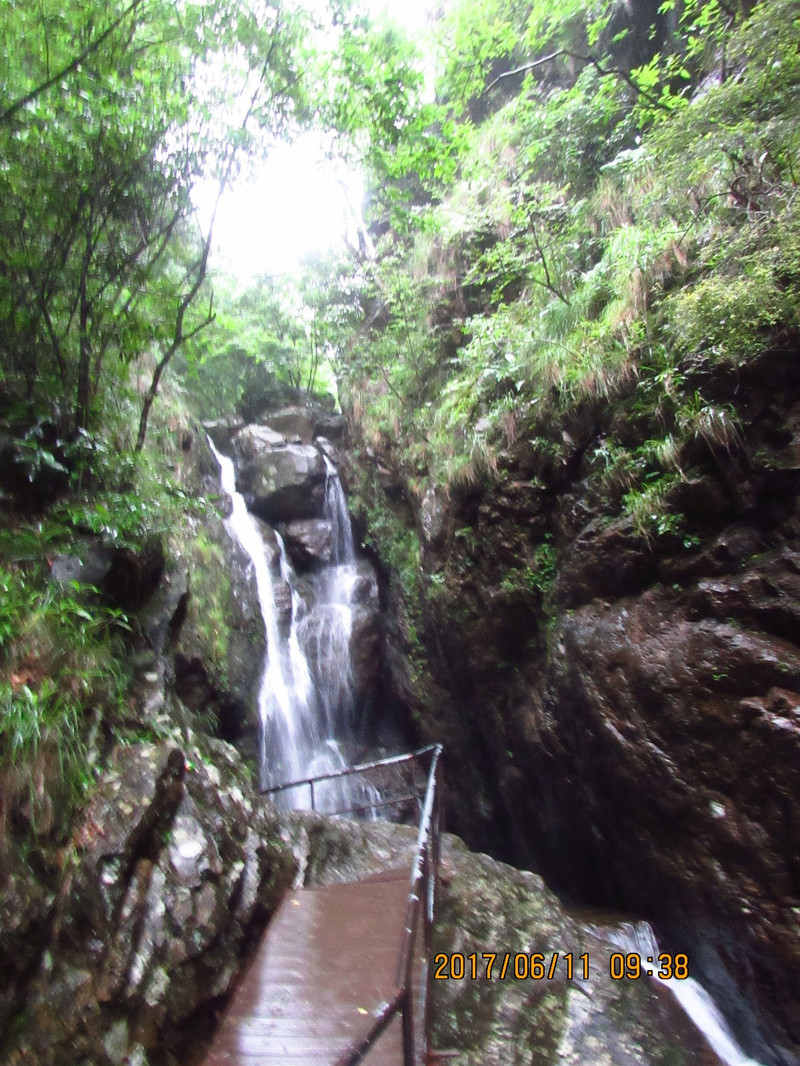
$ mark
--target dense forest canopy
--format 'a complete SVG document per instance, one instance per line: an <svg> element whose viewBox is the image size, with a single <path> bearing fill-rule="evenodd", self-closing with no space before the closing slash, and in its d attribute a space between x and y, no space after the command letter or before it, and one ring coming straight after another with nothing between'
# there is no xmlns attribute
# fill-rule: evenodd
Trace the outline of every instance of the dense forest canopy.
<svg viewBox="0 0 800 1066"><path fill-rule="evenodd" d="M175 353L191 344L216 318L208 275L214 220L199 223L191 193L200 180L215 182L220 197L240 173L278 141L313 121L355 139L364 127L375 126L369 145L397 135L392 123L408 104L400 88L394 96L368 81L366 52L385 50L378 61L400 69L403 58L393 54L392 31L368 32L364 18L334 11L335 34L303 10L271 4L180 4L138 1L102 7L82 3L7 9L3 19L2 199L5 240L2 255L2 363L6 388L31 408L48 413L73 431L101 427L109 404L145 373L150 380L141 397L136 449L144 444L148 417L162 375Z"/></svg>
<svg viewBox="0 0 800 1066"><path fill-rule="evenodd" d="M345 6L329 13L329 24L297 7L137 3L96 10L90 5L9 9L4 18L3 198L2 365L8 393L76 430L97 429L123 395L139 407L138 448L163 372L178 352L206 412L231 406L226 357L244 374L272 374L311 389L326 358L337 363L343 387L366 391L377 427L405 424L411 439L438 438L430 459L448 475L486 450L489 429L534 400L543 383L567 390L607 387L644 359L656 374L668 374L677 332L689 346L725 316L718 299L731 300L740 329L756 333L791 306L791 294L777 279L775 257L792 257L796 6L690 2L639 5L633 14L624 3L460 3L431 25L437 75L435 102L425 102L421 56L398 28ZM218 280L216 303L208 276L213 222L200 226L190 196L197 181L212 177L221 193L275 141L313 123L335 133L333 149L364 165L371 183L369 223L346 261L311 265L298 286L259 283L246 295ZM744 339L728 327L710 346L730 349ZM718 292L727 261L736 281Z"/></svg>
<svg viewBox="0 0 800 1066"><path fill-rule="evenodd" d="M797 5L641 4L632 18L624 4L458 5L440 30L444 54L438 90L445 116L442 145L458 159L447 178L394 181L387 166L373 208L383 229L375 259L361 264L365 289L384 306L384 321L360 331L348 346L339 386L364 409L374 432L399 436L421 452L420 471L442 483L490 463L493 445L536 404L612 394L622 380L636 374L642 395L658 393L665 410L665 441L686 432L717 434L724 445L736 433L729 412L705 404L702 395L680 395L681 361L691 354L711 361L745 359L773 340L771 327L796 328L797 240ZM393 213L401 212L403 225L389 225Z"/></svg>

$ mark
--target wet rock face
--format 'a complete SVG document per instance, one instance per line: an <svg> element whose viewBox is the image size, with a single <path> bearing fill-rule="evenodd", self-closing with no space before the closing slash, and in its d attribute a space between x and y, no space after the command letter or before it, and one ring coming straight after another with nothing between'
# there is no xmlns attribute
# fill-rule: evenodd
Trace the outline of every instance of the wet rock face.
<svg viewBox="0 0 800 1066"><path fill-rule="evenodd" d="M264 423L272 430L282 434L286 440L306 444L310 444L316 434L316 420L314 412L308 408L296 406L292 406L269 412L264 415Z"/></svg>
<svg viewBox="0 0 800 1066"><path fill-rule="evenodd" d="M543 706L530 724L539 731L535 765L556 757L564 776L547 782L547 808L554 819L541 836L547 865L562 882L638 910L645 903L677 944L687 951L729 1009L733 1007L753 1038L776 1004L787 1030L798 1043L797 997L785 990L800 981L800 946L797 935L800 871L793 839L800 788L800 650L787 640L740 625L740 581L732 581L719 618L699 617L676 591L656 588L633 600L580 608L559 626L556 662L546 699L549 706L569 708L570 724L549 720ZM763 572L751 571L741 582L762 588ZM573 841L569 850L552 846L559 832ZM783 1049L776 1061L798 1062L797 1052ZM739 1002L742 984L749 994Z"/></svg>
<svg viewBox="0 0 800 1066"><path fill-rule="evenodd" d="M128 548L118 548L114 551L110 567L103 581L103 590L110 603L126 611L137 611L149 600L157 588L164 568L165 558L162 543L156 539L136 550Z"/></svg>
<svg viewBox="0 0 800 1066"><path fill-rule="evenodd" d="M384 637L384 617L380 607L377 577L374 568L366 559L357 562L352 594L353 618L350 636L350 656L353 688L357 700L368 703L377 691L383 667Z"/></svg>
<svg viewBox="0 0 800 1066"><path fill-rule="evenodd" d="M769 1063L800 1064L800 818L800 478L795 467L800 373L795 355L772 354L732 379L701 382L715 402L741 404L742 440L730 449L689 442L682 473L669 488L663 523L642 531L604 482L595 457L611 434L631 448L656 431L636 422L624 398L614 407L574 411L568 424L540 425L504 455L496 482L451 497L444 515L430 494L415 515L422 537L424 568L437 576L437 592L423 611L424 639L431 674L425 690L405 683L398 694L411 705L424 739L443 740L448 753L448 822L473 845L538 869L572 895L642 915L655 923L673 950L683 947L757 1059ZM404 679L402 641L393 636L387 653L396 683ZM389 619L390 636L402 630Z"/></svg>
<svg viewBox="0 0 800 1066"><path fill-rule="evenodd" d="M321 518L324 502L325 465L321 453L311 445L289 444L276 448L266 449L242 467L237 476L237 491L252 498L250 508L254 513L272 523Z"/></svg>
<svg viewBox="0 0 800 1066"><path fill-rule="evenodd" d="M50 1066L84 1063L101 1066L137 1063L143 1066L182 1061L202 1019L211 1019L216 1000L225 993L240 967L244 947L263 923L295 867L270 816L247 796L237 780L237 759L217 741L214 767L175 748L134 745L117 749L73 839L78 861L55 902L46 952L14 992L28 1022L5 1050L7 1064L35 1062Z"/></svg>
<svg viewBox="0 0 800 1066"><path fill-rule="evenodd" d="M309 520L290 522L284 527L283 534L286 548L294 565L300 572L329 565L332 559L333 548L331 524L323 519L309 519Z"/></svg>

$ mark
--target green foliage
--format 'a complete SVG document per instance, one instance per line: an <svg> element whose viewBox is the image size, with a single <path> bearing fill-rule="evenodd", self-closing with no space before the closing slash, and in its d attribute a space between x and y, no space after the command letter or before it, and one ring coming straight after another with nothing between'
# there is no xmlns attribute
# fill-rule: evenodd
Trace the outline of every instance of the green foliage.
<svg viewBox="0 0 800 1066"><path fill-rule="evenodd" d="M35 567L0 566L0 668L0 795L4 801L1 823L23 802L27 805L29 823L35 828L38 819L49 825L54 819L54 803L59 803L55 824L66 818L88 780L86 737L91 719L102 711L110 712L122 700L124 677L113 656L116 645L129 626L124 613L97 603L97 590L74 582L62 586L37 576ZM0 853L4 847L5 823L0 825Z"/></svg>
<svg viewBox="0 0 800 1066"><path fill-rule="evenodd" d="M426 480L449 485L491 475L502 449L555 408L589 399L610 401L635 386L633 406L648 427L641 450L610 443L604 477L610 497L635 490L646 476L679 472L683 443L697 438L727 450L739 446L736 414L685 395L685 360L746 362L798 329L800 262L798 95L800 14L796 0L751 4L685 3L677 18L667 2L652 25L649 57L638 25L637 69L602 54L625 57L630 27L619 5L580 2L478 5L464 0L444 22L440 96L448 101L460 131L455 179L440 185L431 203L409 217L410 229L382 237L374 264L359 263L353 276L370 324L335 341L343 398L374 445L394 449L412 491ZM658 502L651 487L643 501L629 500L631 512L646 515ZM489 114L487 86L517 65L524 68L511 79L500 79ZM546 51L555 57L539 67L534 61Z"/></svg>
<svg viewBox="0 0 800 1066"><path fill-rule="evenodd" d="M330 276L334 268L320 264L316 273L310 270L299 279L256 279L246 290L237 293L220 288L217 318L179 365L196 410L203 418L220 417L239 410L247 420L255 418L265 397L283 385L312 394L334 388L329 362L329 333L333 326L326 286L334 283Z"/></svg>
<svg viewBox="0 0 800 1066"><path fill-rule="evenodd" d="M206 504L205 498L190 496L169 468L169 462L152 451L141 453L125 451L117 452L98 446L90 477L79 469L74 476L77 491L53 507L47 526L69 532L98 534L108 544L121 548L136 549L149 540L166 539L174 528L187 518L187 513L205 514Z"/></svg>
<svg viewBox="0 0 800 1066"><path fill-rule="evenodd" d="M541 597L546 597L550 594L557 575L557 562L555 549L548 534L545 539L535 550L532 563L523 568L511 569L507 571L501 582L501 590L508 595L514 596L519 595L528 596L534 593Z"/></svg>
<svg viewBox="0 0 800 1066"><path fill-rule="evenodd" d="M756 221L743 234L721 231L712 237L700 256L700 263L705 269L697 281L669 297L664 307L669 318L669 330L676 348L688 352L701 351L712 359L740 363L763 352L778 332L796 330L800 325L797 302L800 295L800 218L797 205L793 204L777 217Z"/></svg>
<svg viewBox="0 0 800 1066"><path fill-rule="evenodd" d="M662 476L654 475L645 484L625 494L623 499L624 511L631 519L637 533L649 540L653 537L676 532L682 527L682 516L667 511L667 500L669 491L677 481L677 477L673 475Z"/></svg>
<svg viewBox="0 0 800 1066"><path fill-rule="evenodd" d="M676 421L681 430L686 434L705 441L711 449L731 452L739 449L743 443L739 416L731 405L720 405L708 404L699 392L695 392L693 396L686 399L678 408L676 415Z"/></svg>
<svg viewBox="0 0 800 1066"><path fill-rule="evenodd" d="M225 560L222 548L200 531L185 546L185 555L190 560L191 592L185 628L199 644L198 650L207 664L212 675L221 683L225 683L228 665L228 647L230 636L230 583L224 572Z"/></svg>
<svg viewBox="0 0 800 1066"><path fill-rule="evenodd" d="M302 17L265 1L244 9L232 0L180 8L161 0L119 0L96 12L77 0L58 5L47 0L37 5L5 5L0 25L4 59L0 71L4 110L0 111L0 219L7 236L0 254L0 370L28 400L49 407L76 428L96 425L111 391L126 381L130 363L155 358L151 381L142 406L141 440L161 376L174 353L214 318L210 307L197 308L204 285L212 232L197 239L190 192L203 176L225 186L235 174L242 151L256 148L251 127L273 136L306 107L298 56Z"/></svg>
<svg viewBox="0 0 800 1066"><path fill-rule="evenodd" d="M410 510L399 501L392 501L384 491L377 477L366 462L353 467L358 479L351 485L350 502L351 508L368 532L365 542L392 571L401 589L412 620L418 618L420 605L420 545L418 535L410 520Z"/></svg>

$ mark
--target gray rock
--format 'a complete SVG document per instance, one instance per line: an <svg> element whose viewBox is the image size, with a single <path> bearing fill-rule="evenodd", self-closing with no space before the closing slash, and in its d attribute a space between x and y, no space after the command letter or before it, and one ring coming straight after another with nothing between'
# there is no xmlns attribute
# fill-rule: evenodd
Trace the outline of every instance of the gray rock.
<svg viewBox="0 0 800 1066"><path fill-rule="evenodd" d="M315 446L334 463L337 469L341 468L343 461L343 451L327 437L317 436L314 441Z"/></svg>
<svg viewBox="0 0 800 1066"><path fill-rule="evenodd" d="M189 590L189 576L185 566L175 565L164 570L155 591L137 617L138 624L147 642L148 647L158 656L162 654L171 631L179 626L186 609L186 600Z"/></svg>
<svg viewBox="0 0 800 1066"><path fill-rule="evenodd" d="M357 700L367 701L374 691L381 673L383 632L380 612L374 606L356 606L353 612L353 619L350 637L350 654L353 690Z"/></svg>
<svg viewBox="0 0 800 1066"><path fill-rule="evenodd" d="M315 432L317 437L340 443L346 434L347 426L346 420L342 414L328 413L318 417L316 421Z"/></svg>
<svg viewBox="0 0 800 1066"><path fill-rule="evenodd" d="M236 458L242 463L249 463L259 458L265 451L284 446L287 442L286 435L266 426L256 425L247 425L235 436L234 447Z"/></svg>
<svg viewBox="0 0 800 1066"><path fill-rule="evenodd" d="M114 555L113 549L98 539L87 542L83 550L77 555L72 554L55 556L51 561L50 572L52 579L60 583L68 584L74 581L89 585L99 586L106 577L111 567Z"/></svg>
<svg viewBox="0 0 800 1066"><path fill-rule="evenodd" d="M363 606L377 607L379 602L379 594L377 576L374 568L370 562L365 559L359 559L356 563L356 577L351 594L351 602Z"/></svg>
<svg viewBox="0 0 800 1066"><path fill-rule="evenodd" d="M225 992L240 967L245 945L258 932L295 869L268 804L254 805L240 774L241 766L229 747L218 742L204 749L216 759L212 766L194 751L144 744L117 747L75 834L76 869L63 883L58 920L38 970L15 994L25 1005L28 1024L20 1027L8 1047L8 1062L60 1066L78 1061L100 1066L153 1062L166 1066L173 1050L182 1059L190 1053L200 1017L213 1015L214 999Z"/></svg>
<svg viewBox="0 0 800 1066"><path fill-rule="evenodd" d="M284 639L288 638L293 616L293 609L292 590L288 583L279 577L273 577L273 598L278 619L279 630Z"/></svg>
<svg viewBox="0 0 800 1066"><path fill-rule="evenodd" d="M434 486L429 486L424 495L420 509L420 523L424 539L429 544L436 544L440 543L445 533L448 514L447 501L441 490Z"/></svg>
<svg viewBox="0 0 800 1066"><path fill-rule="evenodd" d="M284 435L287 440L298 441L304 444L310 444L316 432L316 421L313 411L307 408L298 406L291 406L265 414L264 421L268 427Z"/></svg>
<svg viewBox="0 0 800 1066"><path fill-rule="evenodd" d="M288 445L284 447L265 450L242 468L237 477L237 490L251 498L250 510L272 524L322 517L325 475L324 459L317 449L309 445Z"/></svg>
<svg viewBox="0 0 800 1066"><path fill-rule="evenodd" d="M242 429L244 425L242 419L236 417L206 421L202 423L204 429L211 438L215 446L223 452L227 452L232 441Z"/></svg>
<svg viewBox="0 0 800 1066"><path fill-rule="evenodd" d="M327 521L320 519L308 519L288 523L283 530L284 542L293 564L300 570L316 569L331 562L333 548L331 524Z"/></svg>

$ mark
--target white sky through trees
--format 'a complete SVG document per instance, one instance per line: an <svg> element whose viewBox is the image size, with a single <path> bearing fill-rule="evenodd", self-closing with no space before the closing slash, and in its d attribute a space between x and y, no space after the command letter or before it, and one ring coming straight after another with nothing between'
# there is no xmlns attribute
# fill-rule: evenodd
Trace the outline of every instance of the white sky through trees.
<svg viewBox="0 0 800 1066"><path fill-rule="evenodd" d="M240 181L225 194L217 212L212 266L231 274L243 284L260 275L280 275L296 269L304 258L342 246L344 233L349 232L355 238L354 210L360 211L364 192L363 181L359 173L327 158L325 138L312 134L305 134L292 144L279 145L273 150L257 176ZM373 16L383 12L410 33L418 36L425 27L430 0L372 0L369 6ZM212 183L198 191L196 199L203 222L207 219L217 189Z"/></svg>

